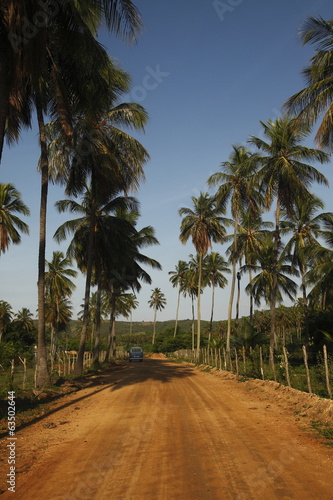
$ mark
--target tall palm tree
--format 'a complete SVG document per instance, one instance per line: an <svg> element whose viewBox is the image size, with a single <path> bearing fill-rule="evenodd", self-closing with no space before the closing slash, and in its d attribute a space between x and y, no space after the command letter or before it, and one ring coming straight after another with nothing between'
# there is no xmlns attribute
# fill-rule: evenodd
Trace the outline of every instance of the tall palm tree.
<svg viewBox="0 0 333 500"><path fill-rule="evenodd" d="M198 278L197 325L197 354L199 356L201 331L201 321L200 294L202 283L202 261L208 250L212 246L212 242L222 242L226 234L223 224L226 220L220 215L222 211L217 209L215 200L206 193L201 193L198 198L192 197L193 209L184 207L179 210L179 214L184 217L181 223L180 241L185 244L190 237L198 255Z"/></svg>
<svg viewBox="0 0 333 500"><path fill-rule="evenodd" d="M277 270L280 239L280 228L281 208L288 214L292 214L295 200L304 200L311 195L309 188L313 182L327 185L327 179L317 169L307 162L314 162L325 163L329 161L328 155L317 149L305 147L301 143L309 133L309 127L305 124L287 116L271 121L261 122L267 142L259 137L251 136L249 142L258 148L264 155L261 160L263 165L256 174L261 184L261 189L264 195L266 209L270 208L276 198L275 215L274 248L275 260L273 267L273 285L271 289L272 295L270 300L271 310L271 332L270 337L271 349L274 345L275 331L275 305L278 293Z"/></svg>
<svg viewBox="0 0 333 500"><path fill-rule="evenodd" d="M176 335L178 323L178 317L181 293L184 291L184 287L186 275L186 273L188 270L188 265L185 261L179 260L176 266L175 271L169 271L168 275L172 275L169 279L173 286L174 287L178 287L178 295L176 313L176 317L174 331L174 338Z"/></svg>
<svg viewBox="0 0 333 500"><path fill-rule="evenodd" d="M253 174L257 168L258 164L258 155L252 153L242 146L233 146L233 152L230 154L229 159L221 164L222 172L218 172L210 176L208 180L208 187L219 186L216 195L217 205L225 209L229 201L231 213L234 221L233 246L233 251L230 257L232 265L232 276L231 287L228 310L228 321L226 345L227 352L230 350L231 326L232 311L237 273L236 272L237 256L237 236L240 213L246 209L257 212L260 200L257 187L253 182Z"/></svg>
<svg viewBox="0 0 333 500"><path fill-rule="evenodd" d="M192 320L192 350L194 353L195 345L195 305L194 307L195 300L198 296L198 258L190 254L190 260L188 263L188 268L184 277L183 294L185 298L187 295L191 298ZM202 293L202 289L201 287L200 293Z"/></svg>
<svg viewBox="0 0 333 500"><path fill-rule="evenodd" d="M156 328L156 323L157 311L162 310L165 308L166 303L166 299L164 294L162 293L160 288L157 287L152 290L152 293L149 301L148 302L150 308L153 308L154 312L154 318L153 322L154 324L153 331L152 344L156 343L155 342Z"/></svg>
<svg viewBox="0 0 333 500"><path fill-rule="evenodd" d="M16 214L30 215L30 212L28 208L22 201L19 193L12 184L0 184L0 255L8 249L10 243L19 244L21 241L20 231L26 234L29 234L29 226L21 220Z"/></svg>
<svg viewBox="0 0 333 500"><path fill-rule="evenodd" d="M62 2L46 1L42 3L38 0L2 0L0 6L0 161L3 148L4 136L6 135L9 143L18 140L21 126L31 126L31 101L34 93L39 87L30 85L48 73L50 83L49 88L43 87L43 92L49 91L48 97L56 104L65 128L70 124L69 103L65 95L77 85L90 93L94 88L88 85L84 75L76 71L83 62L82 54L90 64L96 59L95 63L100 64L102 56L95 51L93 57L89 59L95 41L94 37L103 21L111 32L125 40L133 41L141 30L142 24L138 10L130 0L69 0ZM64 83L64 73L60 77L59 54L63 59L72 57L71 64L68 65L67 71L73 70L71 77L72 85L67 87ZM43 27L35 22L43 16ZM80 74L84 77L83 81L78 78ZM60 68L64 72L64 65ZM94 98L91 103L95 105Z"/></svg>
<svg viewBox="0 0 333 500"><path fill-rule="evenodd" d="M291 238L286 244L284 251L292 255L292 262L299 270L301 277L301 287L304 305L307 305L307 296L305 276L309 267L314 265L315 252L320 244L317 238L325 236L325 231L322 227L322 225L330 214L326 213L322 213L318 214L318 210L324 208L323 202L314 195L308 197L304 200L296 199L293 212L289 215L286 213L282 212L281 229L281 234L291 234Z"/></svg>
<svg viewBox="0 0 333 500"><path fill-rule="evenodd" d="M203 281L209 285L212 289L212 299L211 314L209 332L209 344L211 335L213 318L214 312L214 303L215 289L216 287L223 288L227 285L228 281L224 275L231 272L227 262L223 258L219 253L215 252L211 252L204 257L203 264Z"/></svg>
<svg viewBox="0 0 333 500"><path fill-rule="evenodd" d="M263 222L260 212L246 211L241 213L238 227L237 242L237 253L235 257L240 263L244 260L245 265L251 264L253 255L259 253L265 239L269 233L269 229L274 225L270 222ZM253 313L253 298L250 294L250 322L252 325ZM249 281L252 281L252 269L248 267L249 275ZM234 247L230 247L227 252L231 253ZM242 274L242 266L240 269L240 274Z"/></svg>
<svg viewBox="0 0 333 500"><path fill-rule="evenodd" d="M56 353L56 346L58 338L58 330L59 326L63 321L61 318L61 306L64 310L64 300L69 298L76 287L71 278L75 278L77 276L77 272L71 268L71 260L65 257L63 253L59 251L54 251L52 257L52 261L46 261L47 269L45 275L45 285L47 317L51 327L51 355L53 360Z"/></svg>
<svg viewBox="0 0 333 500"><path fill-rule="evenodd" d="M11 323L13 315L12 307L11 306L8 302L1 300L0 303L0 342L2 341L2 337L5 330L7 326Z"/></svg>
<svg viewBox="0 0 333 500"><path fill-rule="evenodd" d="M41 7L39 0L15 1L5 0L1 3L0 12L1 40L0 63L2 82L0 86L0 148L2 148L5 125L10 117L15 125L7 129L13 138L17 138L21 124L30 124L31 120L30 108L34 107L36 111L41 153L40 160L41 180L40 235L38 267L38 338L36 386L40 387L50 382L47 366L45 339L45 300L44 296L45 273L46 211L47 204L49 172L45 116L50 116L58 121L63 134L68 140L68 145L72 144L72 119L75 114L88 114L95 116L109 108L115 94L114 68L105 50L97 41L95 37L97 28L104 20L109 29L120 36L136 33L140 26L138 14L132 3L125 0L103 1L95 0L91 2L71 0L57 4L57 8L48 9L48 1L43 4L45 8L43 26L35 27L36 16L40 15ZM36 28L30 37L22 37L22 24ZM10 113L11 109L17 107L18 113ZM121 89L126 92L126 85Z"/></svg>
<svg viewBox="0 0 333 500"><path fill-rule="evenodd" d="M276 306L276 303L281 303L283 299L283 294L293 301L297 292L297 284L288 276L297 276L298 273L290 263L290 256L280 253L276 261L275 242L268 236L263 243L259 252L252 257L252 263L245 266L245 269L250 268L257 274L246 287L247 293L252 294L258 307L263 299L271 308ZM275 328L274 331L274 339L270 338L270 345L273 349L276 343ZM272 292L275 287L275 293ZM271 364L274 361L270 359Z"/></svg>
<svg viewBox="0 0 333 500"><path fill-rule="evenodd" d="M311 44L315 46L315 55L311 58L309 66L302 72L305 79L306 87L302 90L289 98L285 105L287 111L298 116L299 120L311 127L320 119L321 122L315 138L316 143L319 148L323 148L330 152L333 150L333 117L332 113L333 101L333 84L332 80L333 74L332 64L333 48L333 20L326 21L320 17L309 17L300 32L300 36L303 44Z"/></svg>
<svg viewBox="0 0 333 500"><path fill-rule="evenodd" d="M34 324L33 315L29 309L24 307L15 315L14 321L19 324L21 329L26 332L31 332L34 328Z"/></svg>

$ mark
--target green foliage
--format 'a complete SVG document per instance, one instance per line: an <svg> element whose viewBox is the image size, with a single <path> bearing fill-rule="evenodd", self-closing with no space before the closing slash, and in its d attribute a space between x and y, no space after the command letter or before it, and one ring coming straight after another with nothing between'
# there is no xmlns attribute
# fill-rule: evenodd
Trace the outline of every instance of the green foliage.
<svg viewBox="0 0 333 500"><path fill-rule="evenodd" d="M184 332L177 330L176 336L174 336L174 329L170 328L161 333L156 336L155 343L153 347L153 352L162 352L164 353L178 351L176 350L187 348L191 348L192 344L192 337L190 332Z"/></svg>

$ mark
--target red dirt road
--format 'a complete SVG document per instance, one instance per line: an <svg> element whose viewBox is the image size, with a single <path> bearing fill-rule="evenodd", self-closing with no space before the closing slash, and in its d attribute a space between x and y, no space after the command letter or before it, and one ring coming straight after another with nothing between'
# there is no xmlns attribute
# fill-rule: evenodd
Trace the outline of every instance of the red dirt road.
<svg viewBox="0 0 333 500"><path fill-rule="evenodd" d="M16 494L7 491L0 497L27 500L80 500L84 499L107 500L272 500L276 499L319 500L333 500L333 449L324 445L313 433L300 426L292 413L276 404L261 400L242 383L198 371L187 365L175 364L163 359L146 359L141 363L126 364L106 376L94 379L94 385L62 399L50 414L41 420L17 432L16 452L17 456ZM3 459L1 467L1 488L5 489L7 462ZM2 443L2 455L6 454L6 438Z"/></svg>

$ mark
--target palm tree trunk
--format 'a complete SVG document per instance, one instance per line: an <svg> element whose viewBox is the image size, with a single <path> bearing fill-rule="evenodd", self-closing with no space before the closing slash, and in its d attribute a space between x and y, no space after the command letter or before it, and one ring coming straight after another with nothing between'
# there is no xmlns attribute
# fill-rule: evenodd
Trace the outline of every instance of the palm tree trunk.
<svg viewBox="0 0 333 500"><path fill-rule="evenodd" d="M100 347L100 343L101 321L101 287L100 280L98 280L98 284L96 296L96 324L95 339L93 353L93 364L96 370L100 365L99 360Z"/></svg>
<svg viewBox="0 0 333 500"><path fill-rule="evenodd" d="M0 36L0 62L1 60L0 69L0 104L1 102L0 111L0 164L1 162L4 141L6 120L8 112L8 101L9 97L8 78L7 69L8 57L8 53L7 46L8 42L7 38L3 32Z"/></svg>
<svg viewBox="0 0 333 500"><path fill-rule="evenodd" d="M37 120L38 120L41 155L40 159L41 167L41 189L40 212L39 243L38 266L38 334L37 348L36 371L36 376L35 380L36 388L41 388L50 384L50 377L47 364L47 357L45 333L45 264L46 242L46 220L47 208L48 186L48 161L46 135L41 100L41 96L37 93L36 100Z"/></svg>
<svg viewBox="0 0 333 500"><path fill-rule="evenodd" d="M152 344L156 343L155 342L156 328L156 319L157 313L157 309L155 306L154 311L154 316L153 333Z"/></svg>
<svg viewBox="0 0 333 500"><path fill-rule="evenodd" d="M272 276L273 280L272 287L271 304L270 308L271 316L270 342L270 353L269 362L272 367L274 363L274 357L275 339L276 335L275 331L276 315L276 308L277 286L277 270L278 256L280 233L279 234L280 214L280 201L278 198L277 203L275 218L275 224L276 224L274 236L273 269Z"/></svg>
<svg viewBox="0 0 333 500"><path fill-rule="evenodd" d="M208 346L210 346L212 329L212 325L214 312L215 292L215 284L213 279L212 286L212 298L211 315L210 322L209 333Z"/></svg>
<svg viewBox="0 0 333 500"><path fill-rule="evenodd" d="M237 279L237 295L236 312L236 320L240 319L239 318L239 312L240 294L240 286L241 276L239 272L238 271L236 275Z"/></svg>
<svg viewBox="0 0 333 500"><path fill-rule="evenodd" d="M115 321L115 311L116 295L115 295L113 286L111 283L110 288L111 297L110 300L110 315L109 326L108 345L106 359L107 363L108 361L109 363L110 359L115 358L116 341L115 334L115 327L114 329Z"/></svg>
<svg viewBox="0 0 333 500"><path fill-rule="evenodd" d="M252 325L253 321L253 304L254 300L253 299L253 294L251 290L250 297L250 322ZM251 284L252 278L252 271L250 268L249 273L249 281Z"/></svg>
<svg viewBox="0 0 333 500"><path fill-rule="evenodd" d="M192 304L192 350L194 353L195 347L194 343L195 333L195 321L194 304L194 298L193 294L191 294Z"/></svg>
<svg viewBox="0 0 333 500"><path fill-rule="evenodd" d="M234 230L234 240L233 245L234 249L234 254L232 257L232 278L230 296L229 300L228 313L227 333L226 346L226 351L229 352L230 350L231 328L232 309L233 305L234 295L235 291L236 275L236 261L237 239L238 217L237 213L235 217Z"/></svg>
<svg viewBox="0 0 333 500"><path fill-rule="evenodd" d="M94 238L95 220L95 212L94 207L91 212L90 221L90 227L88 247L88 251L87 266L86 275L85 290L84 303L83 320L80 337L80 343L79 347L77 360L74 369L74 374L77 375L81 374L83 370L83 364L87 333L89 321L89 313L90 293L92 273L93 257Z"/></svg>
<svg viewBox="0 0 333 500"><path fill-rule="evenodd" d="M199 273L198 282L198 288L197 309L197 356L199 357L200 346L201 334L201 289L202 267L202 254L198 254L198 275Z"/></svg>
<svg viewBox="0 0 333 500"><path fill-rule="evenodd" d="M178 296L177 306L176 313L176 318L174 332L174 337L176 337L178 322L178 317L180 301L180 297L181 291L179 287Z"/></svg>

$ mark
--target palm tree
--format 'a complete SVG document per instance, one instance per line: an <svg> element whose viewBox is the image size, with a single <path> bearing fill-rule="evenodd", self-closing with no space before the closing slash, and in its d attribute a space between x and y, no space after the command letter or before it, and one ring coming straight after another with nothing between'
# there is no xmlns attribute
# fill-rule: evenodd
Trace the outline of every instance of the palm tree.
<svg viewBox="0 0 333 500"><path fill-rule="evenodd" d="M318 210L324 208L323 202L314 195L303 200L296 199L293 212L289 215L286 213L282 212L281 229L281 234L291 234L291 238L286 244L284 251L292 255L292 261L299 271L301 276L301 286L304 306L307 304L307 296L305 276L308 270L309 266L313 267L314 263L315 251L320 244L317 238L324 237L325 232L321 225L327 220L327 216L332 216L332 214L324 213L318 214Z"/></svg>
<svg viewBox="0 0 333 500"><path fill-rule="evenodd" d="M24 307L15 315L15 317L14 321L19 324L21 329L26 332L31 332L34 328L34 324L33 315L29 309Z"/></svg>
<svg viewBox="0 0 333 500"><path fill-rule="evenodd" d="M333 73L332 66L333 44L333 20L326 21L320 17L316 18L310 16L299 33L304 45L309 43L315 45L316 54L310 59L310 65L303 72L306 84L305 88L288 99L285 106L289 113L298 115L297 119L311 128L319 118L321 122L315 138L316 144L319 148L323 148L330 152L333 150L333 122L332 109L333 101L332 96L333 86L332 79Z"/></svg>
<svg viewBox="0 0 333 500"><path fill-rule="evenodd" d="M5 330L7 326L11 323L12 319L13 313L11 306L8 302L1 300L0 303L0 342L2 341L2 337Z"/></svg>
<svg viewBox="0 0 333 500"><path fill-rule="evenodd" d="M263 242L260 248L259 252L255 253L251 258L251 264L244 266L245 270L251 269L257 274L246 287L246 292L253 295L256 305L260 306L261 300L265 300L270 307L271 311L271 322L273 317L272 312L272 307L275 311L276 303L281 303L283 299L283 294L287 295L288 299L294 300L297 290L297 284L288 275L298 276L298 273L290 263L290 256L282 253L276 258L275 242L268 236ZM270 336L270 342L271 352L276 343L275 329L273 329L274 337ZM273 363L272 355L269 362Z"/></svg>
<svg viewBox="0 0 333 500"><path fill-rule="evenodd" d="M168 275L172 275L169 279L173 286L174 287L178 286L178 296L176 314L176 318L174 330L174 337L176 336L178 321L178 317L180 301L180 296L184 289L186 273L188 270L188 265L185 261L179 260L176 266L175 271L169 271Z"/></svg>
<svg viewBox="0 0 333 500"><path fill-rule="evenodd" d="M190 254L190 260L188 263L188 268L184 277L183 294L185 298L188 294L191 299L192 317L192 350L194 353L195 345L195 311L194 302L198 295L198 258ZM199 292L202 293L202 288Z"/></svg>
<svg viewBox="0 0 333 500"><path fill-rule="evenodd" d="M22 22L34 27L36 16L40 15L40 1L30 0L26 2L3 0L0 11L1 35L0 64L3 79L0 88L0 147L2 147L5 124L9 117L15 121L14 126L8 129L10 138L16 139L21 124L30 124L30 109L34 106L36 110L41 152L40 162L41 178L40 237L38 267L38 338L36 386L40 387L50 382L47 366L45 339L45 300L44 295L45 275L46 210L47 204L49 167L48 163L47 140L44 117L49 116L58 121L63 135L67 138L69 147L72 145L72 119L75 114L89 114L94 117L110 107L110 103L121 87L114 77L114 68L105 50L95 39L96 30L104 20L111 31L121 36L135 33L140 26L138 15L132 3L125 0L120 1L94 0L87 5L83 0L79 2L72 0L57 5L57 9L43 12L46 21L37 28L34 34L22 40ZM12 43L17 40L13 51L6 40L7 36ZM19 112L10 114L9 110L16 107ZM121 89L125 91L129 87L124 84Z"/></svg>
<svg viewBox="0 0 333 500"><path fill-rule="evenodd" d="M51 356L53 360L56 353L56 346L58 338L58 331L59 325L64 321L61 318L61 306L64 311L64 304L67 308L67 302L63 300L69 298L76 287L70 278L74 278L77 276L77 272L69 267L71 264L71 260L65 257L63 253L59 251L54 251L51 262L46 261L47 269L45 274L46 296L46 316L51 327Z"/></svg>
<svg viewBox="0 0 333 500"><path fill-rule="evenodd" d="M28 225L21 220L16 214L30 215L30 212L28 208L22 201L19 193L12 184L0 184L0 255L8 249L10 243L19 244L21 241L21 237L19 231L29 235L29 230Z"/></svg>
<svg viewBox="0 0 333 500"><path fill-rule="evenodd" d="M223 224L226 220L220 216L221 210L217 209L215 200L210 197L208 193L201 193L198 198L192 197L194 208L192 209L184 207L179 210L180 216L184 216L181 225L180 241L185 244L190 237L198 255L198 279L197 326L197 355L199 355L200 346L201 328L200 294L202 282L202 260L211 246L212 242L222 242L226 234Z"/></svg>
<svg viewBox="0 0 333 500"><path fill-rule="evenodd" d="M231 321L236 279L237 247L237 237L240 212L246 210L257 211L260 201L257 188L253 182L253 175L258 164L258 155L252 153L242 146L233 146L233 151L230 156L228 161L222 163L222 172L218 172L210 176L208 180L208 187L219 185L216 195L216 199L219 206L225 209L229 200L232 215L234 222L233 247L233 251L230 257L232 265L232 274L231 289L228 310L228 323L226 345L226 350L230 352Z"/></svg>
<svg viewBox="0 0 333 500"><path fill-rule="evenodd" d="M161 289L156 287L156 288L152 290L152 293L149 301L148 302L150 308L153 308L154 312L154 324L153 331L152 344L156 343L155 342L156 328L156 321L157 311L159 310L163 310L165 307L166 303L166 299L164 295L161 291Z"/></svg>
<svg viewBox="0 0 333 500"><path fill-rule="evenodd" d="M3 148L4 136L6 135L9 143L18 140L21 126L31 126L31 103L33 92L37 92L38 84L34 89L30 83L36 83L41 76L48 85L44 85L43 92L48 92L48 99L53 101L51 108L52 113L57 107L64 129L70 128L69 103L65 96L75 87L81 87L81 99L83 96L82 91L93 93L92 81L82 71L83 64L100 64L104 56L96 50L96 41L94 36L104 20L107 28L117 36L129 41L135 40L136 34L141 31L142 25L139 12L130 0L82 0L78 1L68 0L64 3L57 3L55 8L54 2L41 4L40 0L2 0L0 8L0 161ZM68 60L67 71L72 85L66 87L64 72L66 65L59 66L59 55ZM43 26L36 25L36 20L43 16ZM95 107L97 93L91 98L91 104ZM30 33L23 31L23 26L30 26ZM44 79L48 72L49 82ZM45 98L44 105L48 105L49 101ZM90 70L90 76L95 73ZM99 78L96 73L93 78ZM82 75L83 81L78 76ZM81 73L76 70L81 69Z"/></svg>
<svg viewBox="0 0 333 500"><path fill-rule="evenodd" d="M228 264L219 253L215 252L211 252L204 258L203 263L203 282L207 284L212 287L212 302L210 323L209 332L209 344L210 342L214 310L214 295L216 287L223 288L227 285L228 281L224 275L231 272L228 266Z"/></svg>
<svg viewBox="0 0 333 500"><path fill-rule="evenodd" d="M269 229L274 225L270 222L263 222L260 212L246 211L241 213L238 227L237 242L237 253L234 257L241 263L244 257L245 266L251 264L253 255L259 253L264 240L269 233ZM250 294L250 323L252 323L253 315L253 298ZM252 281L252 271L249 267L249 281ZM231 253L234 247L230 247L227 252ZM242 274L242 266L240 269L240 274Z"/></svg>
<svg viewBox="0 0 333 500"><path fill-rule="evenodd" d="M329 161L329 156L320 150L302 146L301 141L309 134L309 127L287 116L265 123L261 122L268 141L252 136L248 141L266 155L261 158L262 166L256 175L261 184L261 189L264 194L266 210L270 208L276 198L274 242L275 263L273 267L273 285L271 289L272 295L270 300L271 308L271 331L270 340L272 349L274 344L275 332L275 307L278 291L277 274L278 256L280 240L280 226L281 208L289 215L293 214L293 209L296 199L303 200L310 196L309 187L313 181L327 185L327 179L318 170L306 162L315 162L324 163Z"/></svg>

